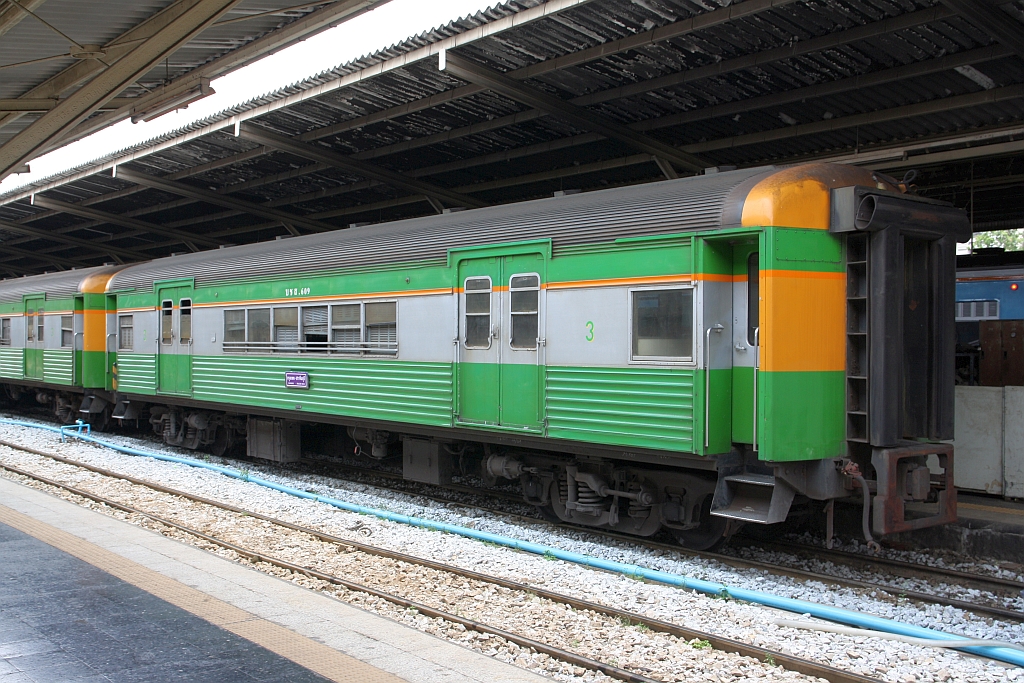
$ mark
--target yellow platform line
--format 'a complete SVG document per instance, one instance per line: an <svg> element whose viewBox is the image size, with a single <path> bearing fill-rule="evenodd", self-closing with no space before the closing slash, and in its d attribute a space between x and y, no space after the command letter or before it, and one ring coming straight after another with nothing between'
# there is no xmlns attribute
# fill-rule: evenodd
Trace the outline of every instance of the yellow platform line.
<svg viewBox="0 0 1024 683"><path fill-rule="evenodd" d="M402 679L281 626L218 599L66 532L0 505L0 521L147 592L208 622L243 638L328 679L340 683L402 683Z"/></svg>

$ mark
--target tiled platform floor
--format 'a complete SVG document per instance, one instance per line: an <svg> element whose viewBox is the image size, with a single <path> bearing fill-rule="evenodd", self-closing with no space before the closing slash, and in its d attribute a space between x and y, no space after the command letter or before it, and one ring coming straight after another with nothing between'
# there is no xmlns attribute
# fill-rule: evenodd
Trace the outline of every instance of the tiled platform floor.
<svg viewBox="0 0 1024 683"><path fill-rule="evenodd" d="M182 681L225 683L236 681L330 681L363 683L539 683L550 680L207 552L0 477L0 683L87 681L149 682Z"/></svg>

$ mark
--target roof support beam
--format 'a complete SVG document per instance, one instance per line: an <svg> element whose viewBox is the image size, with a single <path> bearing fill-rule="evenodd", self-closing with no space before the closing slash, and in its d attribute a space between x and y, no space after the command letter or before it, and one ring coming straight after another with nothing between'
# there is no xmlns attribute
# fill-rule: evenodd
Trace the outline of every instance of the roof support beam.
<svg viewBox="0 0 1024 683"><path fill-rule="evenodd" d="M269 52L280 50L358 16L391 0L334 0L330 4L290 23L205 64L163 86L141 96L132 105L119 107L116 111L84 121L61 140L62 144L89 134L127 117L133 107L142 108L179 90L187 90L199 77L213 78L243 65L247 62Z"/></svg>
<svg viewBox="0 0 1024 683"><path fill-rule="evenodd" d="M201 250L195 245L200 244L210 247L219 247L219 242L200 236L164 227L160 225L137 219L125 217L97 209L79 206L75 204L37 195L35 199L35 204L46 208L129 228L173 239L189 248L193 253Z"/></svg>
<svg viewBox="0 0 1024 683"><path fill-rule="evenodd" d="M74 247L88 249L102 255L118 256L133 260L149 260L152 256L141 252L105 244L103 242L66 235L59 235L47 230L2 220L0 220L0 229L29 236L33 239L45 240L55 242L65 249ZM0 243L0 248L5 250L11 247L6 243Z"/></svg>
<svg viewBox="0 0 1024 683"><path fill-rule="evenodd" d="M211 204L237 210L257 216L303 228L315 232L323 232L336 229L334 226L294 214L196 187L187 184L137 172L119 169L118 178L141 185L163 190L170 193L193 198Z"/></svg>
<svg viewBox="0 0 1024 683"><path fill-rule="evenodd" d="M977 0L940 0L941 3L984 31L1002 44L1011 49L1020 57L1024 58L1024 25L1002 10L995 7L988 3Z"/></svg>
<svg viewBox="0 0 1024 683"><path fill-rule="evenodd" d="M250 125L241 126L240 136L246 139L309 159L317 162L324 163L369 179L376 180L397 188L449 202L456 206L480 207L487 206L486 202L447 189L429 182L408 177L402 174L313 145L262 130Z"/></svg>
<svg viewBox="0 0 1024 683"><path fill-rule="evenodd" d="M240 0L198 0L194 5L147 40L139 44L88 82L59 104L12 138L0 148L0 180L10 174L14 168L30 160L51 141L63 135L147 71L155 64L189 40Z"/></svg>
<svg viewBox="0 0 1024 683"><path fill-rule="evenodd" d="M563 118L580 127L627 144L640 151L648 153L692 171L699 171L711 165L693 155L656 140L594 112L583 109L569 102L536 90L503 74L472 63L460 57L447 54L444 68L461 79L484 86L520 102Z"/></svg>
<svg viewBox="0 0 1024 683"><path fill-rule="evenodd" d="M54 98L2 98L0 102L0 114L17 112L22 113L39 113L51 110L60 104L61 100ZM124 106L132 106L139 99L132 97L115 97L97 109L102 110L115 109Z"/></svg>
<svg viewBox="0 0 1024 683"><path fill-rule="evenodd" d="M82 267L89 264L86 260L80 259L74 259L61 256L48 255L42 255L35 251L16 247L10 246L3 242L0 242L0 250L8 254L17 256L21 259L28 259L45 264L51 264L60 267Z"/></svg>

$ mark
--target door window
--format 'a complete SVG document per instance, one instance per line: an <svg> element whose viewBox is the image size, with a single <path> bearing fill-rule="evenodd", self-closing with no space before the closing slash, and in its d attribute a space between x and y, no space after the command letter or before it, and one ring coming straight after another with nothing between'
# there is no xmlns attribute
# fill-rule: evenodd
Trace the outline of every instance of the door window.
<svg viewBox="0 0 1024 683"><path fill-rule="evenodd" d="M161 342L166 345L171 344L173 339L173 302L170 300L165 300L162 302L161 319Z"/></svg>
<svg viewBox="0 0 1024 683"><path fill-rule="evenodd" d="M29 343L35 341L36 323L35 309L29 308L26 312L26 338Z"/></svg>
<svg viewBox="0 0 1024 683"><path fill-rule="evenodd" d="M511 276L509 289L511 302L510 308L511 314L511 325L510 344L513 349L536 349L539 335L539 293L540 289L539 276L535 274L519 274Z"/></svg>
<svg viewBox="0 0 1024 683"><path fill-rule="evenodd" d="M492 284L490 277L475 277L466 279L464 284L465 298L465 347L470 348L489 348L491 337L491 317L490 313Z"/></svg>
<svg viewBox="0 0 1024 683"><path fill-rule="evenodd" d="M191 318L192 308L192 303L191 299L181 299L179 307L179 339L181 344L186 345L191 343L192 337L192 322Z"/></svg>
<svg viewBox="0 0 1024 683"><path fill-rule="evenodd" d="M759 326L759 252L754 252L749 255L747 262L747 338L748 344L752 346L758 343L756 332Z"/></svg>

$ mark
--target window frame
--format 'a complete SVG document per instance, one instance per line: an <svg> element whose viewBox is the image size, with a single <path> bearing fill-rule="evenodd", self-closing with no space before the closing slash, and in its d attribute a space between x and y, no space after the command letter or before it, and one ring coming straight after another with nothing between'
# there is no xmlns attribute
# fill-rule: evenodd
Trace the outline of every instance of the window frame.
<svg viewBox="0 0 1024 683"><path fill-rule="evenodd" d="M167 299L161 301L159 324L159 344L166 347L174 344L174 318L173 313L174 307L173 300ZM165 335L164 323L165 318L169 319L169 334Z"/></svg>
<svg viewBox="0 0 1024 683"><path fill-rule="evenodd" d="M398 335L400 307L398 298L372 298L356 300L338 299L313 302L284 302L248 307L229 306L221 309L224 334L221 343L221 353L255 355L302 354L329 355L386 358L397 358L399 354ZM366 304L393 303L395 308L395 323L384 323L380 325L395 325L395 342L392 348L369 348L367 339ZM303 309L311 307L327 307L327 320L328 342L322 347L319 342L304 342ZM278 342L274 340L276 328L275 322L276 310L296 308L298 340L294 342ZM251 315L252 310L270 310L270 342L254 342L249 338ZM244 341L227 341L227 313L244 311ZM334 324L333 319L334 306L355 305L359 307L359 324ZM359 346L350 348L334 348L336 344L345 343L332 341L334 330L358 329Z"/></svg>
<svg viewBox="0 0 1024 683"><path fill-rule="evenodd" d="M118 344L118 351L134 351L134 314L122 314L118 316L118 334L117 338ZM124 339L123 330L128 329L132 330L131 335L132 339L132 343L128 345L124 345ZM123 322L127 319L130 323L129 325L125 326Z"/></svg>
<svg viewBox="0 0 1024 683"><path fill-rule="evenodd" d="M361 300L361 313L362 331L361 344L367 344L371 343L368 338L371 325L367 321L366 306L369 304L380 304L393 303L395 308L394 323L374 323L372 326L394 325L395 333L395 355L397 355L399 317L399 307L397 298L386 298L382 299ZM371 348L367 347L362 349L362 353L372 356L380 355L382 350L386 351L389 349Z"/></svg>
<svg viewBox="0 0 1024 683"><path fill-rule="evenodd" d="M188 297L179 299L178 310L179 310L178 321L178 344L181 345L191 346L194 338L193 300ZM184 324L186 316L188 320L188 333L186 337L184 329Z"/></svg>
<svg viewBox="0 0 1024 683"><path fill-rule="evenodd" d="M663 365L697 367L697 328L698 289L695 283L682 283L673 285L653 285L630 287L627 291L627 342L626 346L627 364L634 365ZM634 356L633 351L634 331L633 298L635 293L674 290L689 290L691 294L691 309L690 313L691 335L691 341L690 356Z"/></svg>
<svg viewBox="0 0 1024 683"><path fill-rule="evenodd" d="M0 346L12 346L13 338L12 340L13 328L10 317L4 317L0 319Z"/></svg>
<svg viewBox="0 0 1024 683"><path fill-rule="evenodd" d="M337 342L333 340L335 330L356 330L359 340L357 343L359 347L335 349L328 346L328 353L336 353L361 355L363 350L361 346L363 342L365 310L362 301L343 301L327 303L329 311L329 340L332 345L346 342ZM339 324L334 324L334 309L338 306L355 305L358 309L358 321L355 323Z"/></svg>
<svg viewBox="0 0 1024 683"><path fill-rule="evenodd" d="M542 282L539 272L526 272L510 274L508 281L509 302L508 337L508 345L510 350L518 352L534 352L539 351L541 331L541 300ZM523 347L513 346L514 326L514 319L515 315L535 315L537 319L537 335L533 346ZM536 291L537 295L536 311L532 313L521 312L517 313L512 310L512 293L516 292L529 291ZM513 290L512 279L521 277L537 277L537 287L520 287Z"/></svg>
<svg viewBox="0 0 1024 683"><path fill-rule="evenodd" d="M464 278L462 290L463 296L462 324L464 329L463 337L461 341L464 348L468 350L481 351L489 350L493 344L493 336L491 333L493 326L490 319L493 318L493 305L494 283L492 278L488 275L474 275ZM470 280L481 280L485 278L488 282L488 288L486 291L488 298L488 311L486 315L488 318L488 324L487 328L488 334L487 338L488 342L486 346L472 346L468 345L468 316L482 316L485 314L477 313L469 313L468 308L465 304L465 296L470 292L466 288L466 283ZM472 294L483 294L484 290L473 290ZM500 309L498 314L500 320Z"/></svg>
<svg viewBox="0 0 1024 683"><path fill-rule="evenodd" d="M60 315L60 328L61 332L60 339L60 348L69 348L74 349L75 343L74 319L75 317L74 312L70 315ZM70 332L70 343L66 344L64 342L64 332ZM70 328L64 326L67 319L70 319Z"/></svg>

